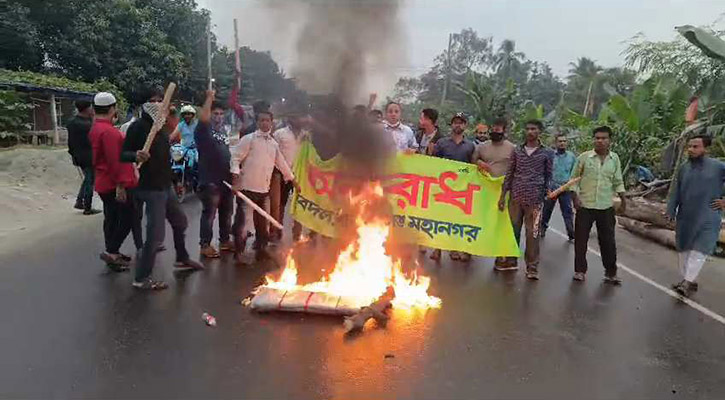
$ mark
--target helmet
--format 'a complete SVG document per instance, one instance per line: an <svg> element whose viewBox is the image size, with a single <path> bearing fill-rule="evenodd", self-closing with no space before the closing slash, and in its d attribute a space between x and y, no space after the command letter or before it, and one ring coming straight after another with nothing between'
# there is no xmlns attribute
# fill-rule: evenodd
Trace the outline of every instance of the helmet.
<svg viewBox="0 0 725 400"><path fill-rule="evenodd" d="M182 107L180 111L180 115L182 115L188 113L195 115L196 114L196 110L193 106L189 105L186 105Z"/></svg>

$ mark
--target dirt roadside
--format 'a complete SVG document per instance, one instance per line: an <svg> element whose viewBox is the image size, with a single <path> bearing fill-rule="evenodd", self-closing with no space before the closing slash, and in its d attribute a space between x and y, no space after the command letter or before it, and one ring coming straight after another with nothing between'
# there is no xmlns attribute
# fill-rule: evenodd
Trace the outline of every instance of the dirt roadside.
<svg viewBox="0 0 725 400"><path fill-rule="evenodd" d="M73 208L82 177L79 170L72 163L66 149L45 147L15 147L0 150L0 253L11 251L19 246L35 244L44 237L60 232L69 231L79 224L100 223L101 216L83 216L81 212ZM95 209L101 207L99 198L94 198Z"/></svg>

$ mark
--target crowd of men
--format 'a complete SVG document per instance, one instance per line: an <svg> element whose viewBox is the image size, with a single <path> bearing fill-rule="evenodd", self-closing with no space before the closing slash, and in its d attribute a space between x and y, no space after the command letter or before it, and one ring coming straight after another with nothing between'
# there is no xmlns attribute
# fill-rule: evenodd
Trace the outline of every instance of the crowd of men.
<svg viewBox="0 0 725 400"><path fill-rule="evenodd" d="M249 201L281 221L292 189L298 187L291 169L303 140L311 140L324 153L322 143L330 132L310 132L310 118L303 109L286 112L286 126L275 128L275 117L266 103L255 103L253 123L235 133L224 120L230 112L241 120L245 118L233 92L227 105L215 101L215 92L209 90L198 115L193 105L181 108L181 120L169 127L168 121L161 121L161 91L152 91L141 108L142 113L122 130L115 127L116 100L111 93L97 93L92 103L77 101L78 114L69 125L69 151L85 176L75 207L93 215L92 196L94 188L103 202L105 250L100 257L113 271L127 271L132 258L119 252L122 244L131 233L136 250L134 288L156 291L168 287L165 282L151 278L158 250L162 250L167 220L172 229L176 256L175 269L183 271L204 269L203 265L192 259L184 241L188 220L174 194L170 161L170 142L178 140L197 149L202 210L200 222L200 257L219 258L221 252L233 252L238 263L246 262L243 256L253 224L256 257L265 257L268 243L282 238L282 231L270 226L266 217L244 203ZM517 145L508 140L509 121L498 117L489 127L479 123L471 140L465 135L469 117L462 113L452 116L447 136L439 130L437 110L428 108L421 111L416 131L401 121L402 106L392 101L382 110L373 110L374 96L369 105L352 109L361 121L380 127L380 133L388 139L392 151L431 156L475 164L482 174L504 178L497 208L508 211L516 240L521 241L521 230L525 227L524 260L526 279L539 280L541 238L545 237L556 203L560 208L568 238L574 245L574 281L584 281L588 270L587 255L590 231L595 223L606 283L621 285L617 270L615 197L619 197L618 210L623 211L627 204L620 158L611 149L613 130L604 125L593 130L594 148L577 156L568 150L567 136L557 133L552 147L541 140L543 122L534 119L525 123L525 140ZM720 229L720 213L725 207L721 195L725 164L706 156L711 138L698 135L689 139L688 160L677 173L667 214L675 220L682 281L672 287L685 297L697 289L696 279L708 255L713 253ZM516 271L519 267L518 257L498 257L493 265L496 271ZM145 145L154 125L165 124L146 151ZM449 252L450 259L463 262L471 260L469 253ZM303 227L293 222L293 240L299 240ZM218 221L218 248L213 245L214 220ZM440 261L442 251L433 248L429 258ZM141 228L144 209L146 216L145 236ZM556 196L550 195L560 187L568 188Z"/></svg>

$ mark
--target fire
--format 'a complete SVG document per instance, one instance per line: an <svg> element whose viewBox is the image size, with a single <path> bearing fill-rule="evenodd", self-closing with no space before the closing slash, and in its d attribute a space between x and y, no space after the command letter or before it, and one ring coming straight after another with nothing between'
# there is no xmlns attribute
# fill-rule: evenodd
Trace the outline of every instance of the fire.
<svg viewBox="0 0 725 400"><path fill-rule="evenodd" d="M441 302L439 298L428 295L427 291L430 284L430 278L418 275L417 271L411 274L404 273L400 261L386 254L385 244L390 234L390 224L380 218L373 218L367 221L361 217L362 211L356 219L356 228L357 238L344 249L338 256L333 270L319 281L302 285L298 283L296 266L292 252L287 257L286 265L278 279L268 275L264 287L285 290L300 290L325 293L354 299L355 305L361 307L369 305L383 295L388 287L393 287L395 292L394 306L401 309L426 308L441 308ZM367 196L383 197L382 187L374 185L364 195L350 196L350 200L365 207Z"/></svg>

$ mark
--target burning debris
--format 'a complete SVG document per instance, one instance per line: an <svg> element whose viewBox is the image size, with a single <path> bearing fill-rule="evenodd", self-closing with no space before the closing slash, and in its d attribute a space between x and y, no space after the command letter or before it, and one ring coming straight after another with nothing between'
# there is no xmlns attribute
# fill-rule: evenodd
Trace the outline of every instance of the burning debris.
<svg viewBox="0 0 725 400"><path fill-rule="evenodd" d="M267 276L265 283L256 289L251 300L242 302L257 311L288 311L349 316L344 323L347 331L360 329L371 317L382 323L387 320L386 310L392 306L401 309L428 309L441 307L441 300L428 294L430 278L418 275L417 269L406 273L400 260L391 256L386 246L391 247L391 211L380 184L375 182L383 173L383 166L389 158L391 147L377 127L369 124L366 117L361 119L348 115L348 111L370 85L370 78L380 79L380 72L392 71L391 66L401 58L398 25L399 0L343 0L332 2L321 2L310 0L282 1L267 2L268 9L280 16L293 15L292 20L303 21L297 36L297 57L292 73L299 85L316 99L310 107L312 119L312 141L325 159L339 153L345 161L343 176L350 177L350 181L336 182L337 189L349 188L349 192L333 200L350 222L347 227L338 226L337 236L343 246L329 272L315 282L301 283L298 278L298 265L293 251L288 254L284 268L278 276Z"/></svg>
<svg viewBox="0 0 725 400"><path fill-rule="evenodd" d="M339 253L333 270L318 281L304 284L298 283L298 272L293 251L288 255L286 265L279 277L267 276L265 284L258 288L249 305L251 309L258 311L284 311L353 316L345 321L346 331L361 329L368 319L373 318L380 322L387 321L385 311L392 306L403 309L428 309L441 307L441 300L427 293L431 279L415 272L405 273L400 260L395 260L387 253L386 246L391 230L389 220L380 215L380 202L385 201L380 184L375 184L357 196L348 196L352 210L356 211L355 235L351 242Z"/></svg>

